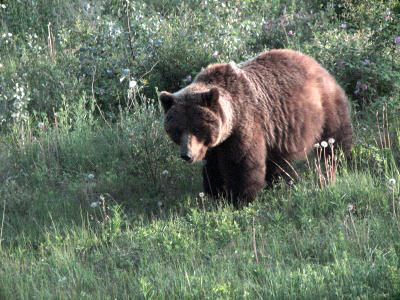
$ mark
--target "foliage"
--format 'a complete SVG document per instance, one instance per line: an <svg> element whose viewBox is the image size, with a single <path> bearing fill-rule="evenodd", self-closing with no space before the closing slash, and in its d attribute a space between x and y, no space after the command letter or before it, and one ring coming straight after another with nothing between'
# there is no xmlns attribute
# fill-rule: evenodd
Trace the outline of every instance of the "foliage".
<svg viewBox="0 0 400 300"><path fill-rule="evenodd" d="M400 298L400 123L400 29L398 1L315 0L311 1L277 0L272 1L250 0L231 1L201 0L170 1L140 0L62 1L31 0L0 2L0 298L91 298L333 298ZM298 182L289 186L280 181L270 190L264 191L253 204L237 211L223 201L210 199L201 192L200 166L183 165L162 129L162 118L156 97L159 90L175 91L189 83L200 69L210 63L246 60L262 50L285 47L302 51L314 57L334 75L346 90L352 106L355 141L352 162L327 161L317 152L317 158L294 166L299 175Z"/></svg>

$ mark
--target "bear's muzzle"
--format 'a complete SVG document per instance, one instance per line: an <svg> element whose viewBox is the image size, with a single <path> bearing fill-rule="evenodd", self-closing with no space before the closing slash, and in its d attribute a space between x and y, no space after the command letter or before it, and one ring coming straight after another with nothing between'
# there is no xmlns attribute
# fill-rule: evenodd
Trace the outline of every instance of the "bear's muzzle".
<svg viewBox="0 0 400 300"><path fill-rule="evenodd" d="M194 135L187 132L184 132L181 138L180 147L180 157L186 161L190 163L201 160L203 159L207 150L207 147Z"/></svg>

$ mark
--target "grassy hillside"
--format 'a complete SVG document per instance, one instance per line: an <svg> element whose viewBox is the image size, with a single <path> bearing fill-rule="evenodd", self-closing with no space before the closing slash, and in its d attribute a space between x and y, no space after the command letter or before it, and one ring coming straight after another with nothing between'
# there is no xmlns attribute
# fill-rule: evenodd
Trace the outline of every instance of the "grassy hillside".
<svg viewBox="0 0 400 300"><path fill-rule="evenodd" d="M172 0L109 0L93 1L27 0L0 2L0 299L119 299L140 298L163 299L208 298L217 299L250 298L276 299L289 298L400 298L400 6L398 1L315 0L311 1L278 0L268 1ZM335 76L349 96L355 133L354 160L348 165L343 161L337 170L324 162L323 149L307 160L294 165L298 177L294 185L279 183L271 190L266 190L248 207L237 210L222 201L209 200L202 192L200 165L187 165L178 158L177 150L164 134L157 95L160 90L174 91L188 84L200 69L210 63L246 60L260 52L274 48L292 48L313 56Z"/></svg>

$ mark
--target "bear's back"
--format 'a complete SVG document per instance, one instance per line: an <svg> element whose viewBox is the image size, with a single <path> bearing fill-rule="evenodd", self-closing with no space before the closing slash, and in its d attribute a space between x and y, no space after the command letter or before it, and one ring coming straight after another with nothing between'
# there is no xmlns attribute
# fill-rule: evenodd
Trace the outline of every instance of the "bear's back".
<svg viewBox="0 0 400 300"><path fill-rule="evenodd" d="M336 113L335 105L338 100L337 95L342 93L334 78L317 62L312 58L296 51L285 49L265 51L253 59L238 65L241 70L246 74L246 78L251 82L252 89L256 91L256 100L250 101L259 109L260 118L265 125L265 130L268 134L268 139L274 146L270 145L278 152L288 154L288 158L301 158L321 136L327 118ZM338 99L347 105L345 96Z"/></svg>

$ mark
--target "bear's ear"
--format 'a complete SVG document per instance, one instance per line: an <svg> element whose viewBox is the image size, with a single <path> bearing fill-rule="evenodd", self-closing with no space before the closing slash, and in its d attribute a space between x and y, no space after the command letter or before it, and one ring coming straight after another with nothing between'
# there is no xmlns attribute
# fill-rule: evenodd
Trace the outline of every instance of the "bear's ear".
<svg viewBox="0 0 400 300"><path fill-rule="evenodd" d="M214 87L209 90L209 91L202 94L202 105L207 107L211 108L215 107L218 102L219 96L219 92L218 88Z"/></svg>
<svg viewBox="0 0 400 300"><path fill-rule="evenodd" d="M162 93L161 91L159 98L165 113L171 108L174 103L174 99L172 94L168 92L163 91Z"/></svg>

